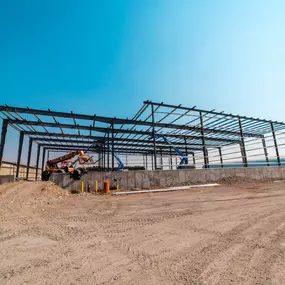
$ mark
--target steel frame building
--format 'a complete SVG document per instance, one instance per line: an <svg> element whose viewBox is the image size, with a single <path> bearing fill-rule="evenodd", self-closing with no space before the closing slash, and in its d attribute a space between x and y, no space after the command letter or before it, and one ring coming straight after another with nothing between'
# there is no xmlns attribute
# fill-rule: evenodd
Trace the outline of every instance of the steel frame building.
<svg viewBox="0 0 285 285"><path fill-rule="evenodd" d="M239 155L241 159L242 166L247 167L249 157L245 143L249 141L259 141L263 145L255 149L262 150L267 166L270 166L267 147L273 147L275 152L277 165L281 165L277 139L277 133L285 130L285 123L281 122L230 114L213 110L209 111L196 108L196 106L190 107L146 101L132 119L82 114L33 109L8 106L0 106L0 111L2 122L0 153L0 168L2 162L8 126L10 126L19 132L19 139L16 177L18 177L21 160L23 141L25 137L29 138L27 166L27 173L26 177L28 180L33 144L37 143L36 162L37 170L44 168L47 151L68 151L78 149L85 149L92 144L90 150L99 154L102 159L102 167L106 169L115 168L114 153L143 156L145 163L149 158L152 162L152 169L158 169L158 157L165 156L172 158L175 150L161 138L157 138L157 134L165 136L174 145L180 148L187 156L191 156L195 165L199 154L201 153L203 168L211 167L209 151L214 150L218 151L217 160L221 168L224 166L223 148L232 146L239 147ZM272 146L266 145L266 139L269 135L272 139ZM42 152L42 159L40 168L40 156ZM232 155L237 151L232 151Z"/></svg>

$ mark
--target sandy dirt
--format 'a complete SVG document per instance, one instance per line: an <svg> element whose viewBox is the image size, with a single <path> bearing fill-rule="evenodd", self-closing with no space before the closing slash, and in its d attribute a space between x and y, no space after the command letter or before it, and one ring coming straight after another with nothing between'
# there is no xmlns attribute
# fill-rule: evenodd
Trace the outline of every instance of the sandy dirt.
<svg viewBox="0 0 285 285"><path fill-rule="evenodd" d="M120 196L71 195L49 182L20 182L0 186L0 284L125 284L226 284L285 284L285 184L268 182L264 183L245 183L177 192Z"/></svg>

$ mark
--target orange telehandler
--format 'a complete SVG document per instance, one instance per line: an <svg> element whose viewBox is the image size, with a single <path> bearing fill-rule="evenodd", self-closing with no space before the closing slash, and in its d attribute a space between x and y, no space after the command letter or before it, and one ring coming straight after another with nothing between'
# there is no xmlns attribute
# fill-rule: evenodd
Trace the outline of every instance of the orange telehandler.
<svg viewBox="0 0 285 285"><path fill-rule="evenodd" d="M79 164L94 164L93 157L91 157L85 154L83 150L79 150L77 151L73 151L67 154L48 161L46 163L45 169L42 173L42 179L43 181L47 181L52 173L69 173L71 178L76 179L80 179L81 172L74 167L75 163L79 162ZM72 158L76 157L77 155L78 157L74 162L70 162ZM62 163L60 167L59 168L58 163Z"/></svg>

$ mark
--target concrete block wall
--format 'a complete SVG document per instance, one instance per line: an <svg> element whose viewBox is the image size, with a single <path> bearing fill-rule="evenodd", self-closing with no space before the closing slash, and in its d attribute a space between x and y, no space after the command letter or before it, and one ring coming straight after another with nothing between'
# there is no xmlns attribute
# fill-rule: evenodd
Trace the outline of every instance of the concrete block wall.
<svg viewBox="0 0 285 285"><path fill-rule="evenodd" d="M214 169L186 170L144 171L109 172L90 172L82 176L80 180L74 180L69 178L69 175L63 174L52 174L50 180L52 181L65 189L74 190L79 190L81 181L94 187L96 179L99 184L99 189L103 189L103 180L109 180L111 185L115 186L117 182L120 188L125 190L138 189L143 189L160 188L173 186L186 185L196 183L207 183L219 181L225 178L229 178L238 177L248 179L258 180L281 179L285 179L285 167L263 167L259 168L238 168Z"/></svg>

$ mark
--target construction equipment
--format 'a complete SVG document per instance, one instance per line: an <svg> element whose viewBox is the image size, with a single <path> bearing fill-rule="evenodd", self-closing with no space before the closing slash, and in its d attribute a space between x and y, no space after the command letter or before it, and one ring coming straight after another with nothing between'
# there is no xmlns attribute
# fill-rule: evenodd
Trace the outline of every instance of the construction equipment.
<svg viewBox="0 0 285 285"><path fill-rule="evenodd" d="M84 151L80 150L76 151L73 151L67 154L48 161L46 162L45 171L42 172L42 180L47 181L52 173L69 173L71 178L78 179L80 178L80 174L82 174L77 170L75 168L75 163L79 162L79 164L94 164L93 158L87 155ZM78 157L74 162L70 162L72 158L76 157L77 155ZM59 168L58 163L62 163L60 167Z"/></svg>
<svg viewBox="0 0 285 285"><path fill-rule="evenodd" d="M177 165L177 169L182 169L189 168L188 161L188 156L185 156L183 152L177 147L173 145L172 144L165 136L158 134L156 134L156 138L161 138L172 147L175 151L175 152L181 156L181 160L178 166Z"/></svg>
<svg viewBox="0 0 285 285"><path fill-rule="evenodd" d="M111 147L109 147L109 152L110 150L111 154L112 152L117 161L118 165L117 169L115 170L120 171L122 171L123 170L125 166L123 162L121 160L117 155L115 152L114 153Z"/></svg>

